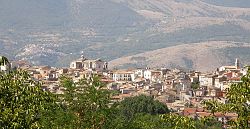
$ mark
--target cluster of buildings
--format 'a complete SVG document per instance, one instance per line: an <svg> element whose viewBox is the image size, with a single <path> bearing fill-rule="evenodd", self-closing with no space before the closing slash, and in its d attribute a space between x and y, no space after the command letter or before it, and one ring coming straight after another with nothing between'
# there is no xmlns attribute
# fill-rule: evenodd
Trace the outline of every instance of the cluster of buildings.
<svg viewBox="0 0 250 129"><path fill-rule="evenodd" d="M170 108L187 116L195 116L201 117L212 114L201 109L203 108L202 102L205 100L217 100L225 104L226 89L229 88L232 83L237 83L241 81L241 77L247 73L247 69L240 68L239 61L237 58L234 66L223 66L214 71L205 73L196 71L184 71L177 69L170 69L164 68L154 69L146 68L110 70L108 68L108 63L100 59L92 60L85 58L83 55L81 58L70 63L70 68L56 68L48 66L29 66L25 61L12 62L14 67L27 70L33 78L35 80L42 81L44 90L47 90L57 94L63 94L64 88L59 85L59 77L62 75L69 75L76 82L83 78L88 78L94 75L99 75L103 83L107 84L107 89L117 91L116 95L112 97L112 102L120 101L125 98L140 95L145 95L152 96L156 99L165 104ZM222 116L225 117L238 117L234 114L228 114L228 116ZM222 115L216 114L220 117Z"/></svg>

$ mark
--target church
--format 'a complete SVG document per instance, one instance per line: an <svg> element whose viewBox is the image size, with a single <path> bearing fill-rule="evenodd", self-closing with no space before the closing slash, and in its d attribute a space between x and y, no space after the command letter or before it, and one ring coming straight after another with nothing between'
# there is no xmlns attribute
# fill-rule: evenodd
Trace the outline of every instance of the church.
<svg viewBox="0 0 250 129"><path fill-rule="evenodd" d="M238 59L235 60L235 65L233 66L223 66L219 68L219 71L227 71L236 70L240 70L240 63Z"/></svg>
<svg viewBox="0 0 250 129"><path fill-rule="evenodd" d="M104 71L108 69L108 63L103 61L100 59L96 59L94 60L88 59L83 56L80 56L82 57L70 63L70 68L73 69L87 70L100 71Z"/></svg>

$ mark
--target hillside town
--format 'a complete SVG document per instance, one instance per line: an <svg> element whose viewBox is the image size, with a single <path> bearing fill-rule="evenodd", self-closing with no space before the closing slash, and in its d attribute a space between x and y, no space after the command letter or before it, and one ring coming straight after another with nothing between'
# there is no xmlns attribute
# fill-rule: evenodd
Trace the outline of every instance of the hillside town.
<svg viewBox="0 0 250 129"><path fill-rule="evenodd" d="M173 111L185 116L198 117L210 116L211 112L204 109L202 104L204 100L217 100L222 103L226 102L225 96L226 94L226 89L230 87L231 84L240 82L243 75L246 75L248 69L240 67L240 62L237 58L234 65L228 66L222 66L214 71L209 72L189 71L185 71L178 69L159 68L157 69L146 68L124 69L118 69L112 70L108 69L108 63L100 59L89 59L83 56L80 58L71 62L68 68L58 68L47 66L31 66L27 61L14 61L9 64L1 65L0 71L8 71L10 67L13 69L22 69L27 71L35 81L42 82L42 89L57 94L63 94L65 89L59 85L60 76L66 75L72 78L76 82L83 78L92 78L95 74L99 76L101 81L107 85L106 89L117 91L116 95L112 97L112 102L115 102L123 100L128 97L143 95L151 96L168 106ZM223 114L219 112L214 114L218 120L223 121L238 117L236 113L229 113Z"/></svg>

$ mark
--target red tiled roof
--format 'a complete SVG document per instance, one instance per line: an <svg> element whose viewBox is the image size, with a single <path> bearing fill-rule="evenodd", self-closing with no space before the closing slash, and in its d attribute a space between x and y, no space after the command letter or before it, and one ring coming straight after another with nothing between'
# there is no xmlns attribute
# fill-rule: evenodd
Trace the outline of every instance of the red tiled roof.
<svg viewBox="0 0 250 129"><path fill-rule="evenodd" d="M233 78L228 78L228 80L236 81L240 81L242 79L239 77L235 77Z"/></svg>
<svg viewBox="0 0 250 129"><path fill-rule="evenodd" d="M206 117L211 116L211 113L205 112L197 112L197 115L201 117Z"/></svg>

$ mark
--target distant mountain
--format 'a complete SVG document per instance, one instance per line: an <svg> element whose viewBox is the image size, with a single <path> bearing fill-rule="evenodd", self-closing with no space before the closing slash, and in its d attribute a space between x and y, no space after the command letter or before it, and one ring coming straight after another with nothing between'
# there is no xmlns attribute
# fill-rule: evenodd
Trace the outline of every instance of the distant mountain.
<svg viewBox="0 0 250 129"><path fill-rule="evenodd" d="M250 43L231 42L225 41L212 41L210 42L205 42L179 45L150 51L131 56L119 58L114 60L110 62L110 68L136 68L134 67L143 68L147 67L154 68L159 68L163 67L172 68L178 68L190 70L198 70L206 72L207 71L211 71L215 70L221 66L225 65L234 65L235 58L239 58L241 66L245 66L245 65L249 64L250 52Z"/></svg>
<svg viewBox="0 0 250 129"><path fill-rule="evenodd" d="M0 54L4 55L16 60L23 59L27 60L36 65L67 66L71 60L78 58L82 54L90 58L102 58L111 62L112 67L115 59L128 56L131 57L134 55L160 49L166 49L174 47L181 47L186 44L195 46L200 43L222 42L235 43L235 42L248 44L250 40L250 2L247 0L152 0L20 0L0 0ZM178 66L189 68L197 68L188 63L199 64L198 60L191 59L187 61L185 56L181 54L177 54L182 61L171 61L171 67ZM226 51L241 51L249 48L244 46L233 49L222 48L221 53L217 53L216 56L225 56ZM225 58L221 58L221 65L226 64L236 56L232 55ZM238 56L245 60L244 64L250 62L250 59L244 54L238 52ZM209 60L218 64L217 58L209 58ZM163 62L161 66L165 65L170 67L168 62ZM124 64L119 64L119 67L123 65L126 67L128 63L124 62ZM142 65L151 65L147 61ZM205 66L201 69L205 69L210 66Z"/></svg>
<svg viewBox="0 0 250 129"><path fill-rule="evenodd" d="M232 7L248 8L250 8L250 1L248 0L203 0L203 1L208 3L211 4L219 6Z"/></svg>

